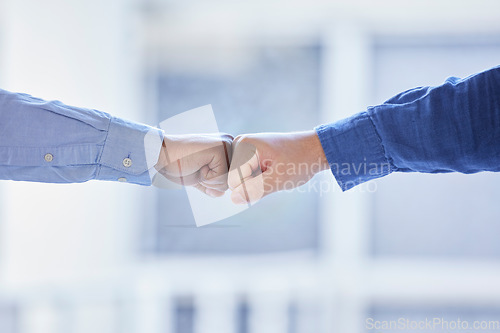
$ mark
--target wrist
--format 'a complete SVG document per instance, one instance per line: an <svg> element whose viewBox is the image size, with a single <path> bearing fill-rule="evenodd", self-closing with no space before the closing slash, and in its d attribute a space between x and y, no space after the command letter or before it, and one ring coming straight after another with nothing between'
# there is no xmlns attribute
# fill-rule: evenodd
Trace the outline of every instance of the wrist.
<svg viewBox="0 0 500 333"><path fill-rule="evenodd" d="M163 168L170 163L169 154L168 156L167 149L167 145L170 146L170 143L166 143L171 141L169 136L165 135L163 139L161 148L157 163L154 168L159 171Z"/></svg>
<svg viewBox="0 0 500 333"><path fill-rule="evenodd" d="M316 131L312 130L311 131L303 132L300 141L301 151L304 157L305 161L313 172L316 173L329 169L329 165L322 146Z"/></svg>

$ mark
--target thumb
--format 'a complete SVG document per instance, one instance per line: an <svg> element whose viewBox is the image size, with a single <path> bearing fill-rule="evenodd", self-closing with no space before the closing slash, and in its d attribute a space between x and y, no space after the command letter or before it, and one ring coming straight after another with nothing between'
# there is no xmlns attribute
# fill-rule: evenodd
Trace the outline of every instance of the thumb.
<svg viewBox="0 0 500 333"><path fill-rule="evenodd" d="M271 180L270 175L268 171L262 173L260 172L257 174L246 178L239 186L235 188L231 194L231 200L236 204L252 204L258 201L268 194L272 192L271 190L264 185Z"/></svg>
<svg viewBox="0 0 500 333"><path fill-rule="evenodd" d="M255 146L237 137L233 143L233 152L228 175L228 185L230 189L234 189L241 185L245 180L261 172L260 163L257 150Z"/></svg>

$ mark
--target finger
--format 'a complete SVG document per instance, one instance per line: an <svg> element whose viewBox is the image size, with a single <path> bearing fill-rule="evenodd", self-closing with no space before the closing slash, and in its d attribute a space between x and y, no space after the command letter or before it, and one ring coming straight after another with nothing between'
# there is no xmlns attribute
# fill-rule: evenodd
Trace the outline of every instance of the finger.
<svg viewBox="0 0 500 333"><path fill-rule="evenodd" d="M215 185L211 184L207 184L204 182L199 183L206 188L209 189L224 193L228 188L226 183L222 184Z"/></svg>
<svg viewBox="0 0 500 333"><path fill-rule="evenodd" d="M227 182L228 168L227 155L225 154L222 156L214 155L214 159L208 165L204 166L200 169L200 181L205 187L213 188L224 191L228 189Z"/></svg>
<svg viewBox="0 0 500 333"><path fill-rule="evenodd" d="M230 164L229 155L229 151L226 147L226 144L218 147L211 152L211 159L205 167L200 168L200 172L202 179L216 182L220 181L220 176L227 176L229 169L229 162ZM226 179L222 179L222 181L226 181Z"/></svg>
<svg viewBox="0 0 500 333"><path fill-rule="evenodd" d="M244 180L250 177L255 173L260 171L260 164L256 148L255 146L246 142L242 142L240 141L233 145L233 154L228 175L228 184L229 188L234 189L242 184Z"/></svg>
<svg viewBox="0 0 500 333"><path fill-rule="evenodd" d="M201 184L195 184L194 187L205 194L212 197L219 197L225 194L223 193L225 192L212 189L208 188L204 186Z"/></svg>
<svg viewBox="0 0 500 333"><path fill-rule="evenodd" d="M241 185L235 188L231 194L231 198L234 204L245 204L254 203L258 201L264 197L272 192L272 187L265 185L270 183L271 178L267 172L265 172L249 178L244 181Z"/></svg>
<svg viewBox="0 0 500 333"><path fill-rule="evenodd" d="M222 196L227 189L227 183L224 175L218 178L225 178L218 181L214 181L218 179L216 178L212 179L212 184L208 184L204 181L200 181L200 171L192 174L184 176L175 177L168 175L162 175L164 178L176 184L183 186L193 186L204 193L213 196ZM208 166L202 167L208 169ZM179 173L182 173L180 169Z"/></svg>
<svg viewBox="0 0 500 333"><path fill-rule="evenodd" d="M200 181L205 187L224 192L228 189L227 180L230 162L232 155L232 143L233 137L229 135L223 135L226 141L223 141L222 146L217 148L214 153L214 157L209 164L200 169Z"/></svg>
<svg viewBox="0 0 500 333"><path fill-rule="evenodd" d="M222 144L224 151L226 171L227 173L229 170L229 166L231 161L233 148L232 150L232 147L234 138L232 135L225 133L219 133L222 143Z"/></svg>
<svg viewBox="0 0 500 333"><path fill-rule="evenodd" d="M222 182L224 183L210 183L203 181L201 181L200 184L207 188L214 189L220 191L224 191L224 192L228 189L227 182L227 181Z"/></svg>

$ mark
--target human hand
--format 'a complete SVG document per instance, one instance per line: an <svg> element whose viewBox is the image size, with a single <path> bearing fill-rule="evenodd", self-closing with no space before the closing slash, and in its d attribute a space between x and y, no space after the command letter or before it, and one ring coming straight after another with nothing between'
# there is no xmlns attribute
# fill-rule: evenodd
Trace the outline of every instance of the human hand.
<svg viewBox="0 0 500 333"><path fill-rule="evenodd" d="M222 196L227 189L227 175L232 152L231 146L233 137L227 134L192 134L188 135L166 135L164 139L158 162L155 167L161 175L170 181L183 186L192 186L212 197L217 197Z"/></svg>
<svg viewBox="0 0 500 333"><path fill-rule="evenodd" d="M284 190L288 190L307 183L316 173L329 168L322 146L315 131L284 133L268 133L240 135L233 142L233 154L228 179L228 185L232 191L231 198L233 202L237 204L252 203L273 192Z"/></svg>

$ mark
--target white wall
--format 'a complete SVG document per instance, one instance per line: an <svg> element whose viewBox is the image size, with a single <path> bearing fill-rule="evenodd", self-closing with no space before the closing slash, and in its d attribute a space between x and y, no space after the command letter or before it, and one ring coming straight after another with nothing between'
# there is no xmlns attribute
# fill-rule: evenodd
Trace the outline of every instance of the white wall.
<svg viewBox="0 0 500 333"><path fill-rule="evenodd" d="M358 332L366 309L373 301L393 304L498 305L500 299L499 266L490 262L378 260L368 259L366 245L367 201L356 193L325 199L322 212L324 255L313 261L279 258L264 266L260 257L251 262L239 258L211 259L190 257L168 258L162 265L155 261L120 276L94 286L88 276L112 270L112 266L132 259L129 239L139 213L139 197L150 191L123 184L95 183L61 186L1 182L0 215L0 291L28 288L22 311L23 333L72 331L54 328L58 316L76 331L109 332L119 320L135 322L135 326L126 332L142 332L146 326L152 331L166 332L168 301L179 292L189 294L201 291L199 319L208 328L216 325L219 318L227 318L230 301L224 298L220 312L212 306L214 293L237 295L250 293L250 300L266 309L269 299L274 306L271 312L255 312L252 325L259 333L258 320L282 328L284 303L279 297L273 298L273 292L299 291L311 299L319 332L343 331ZM362 76L368 69L371 34L461 34L499 34L499 3L492 0L465 1L459 5L454 1L313 1L273 2L258 0L246 3L224 1L190 2L169 0L172 10L156 26L168 47L182 44L192 36L195 43L202 40L211 45L213 39L249 37L259 38L274 34L280 36L313 36L316 32L330 44L325 75L325 121L344 116L338 109L353 110L362 107L348 94L363 82ZM27 92L46 98L58 98L70 104L92 107L138 120L142 120L133 83L136 78L134 62L137 54L126 55L134 43L133 35L127 35L134 23L122 2L115 0L64 1L4 0L6 7L1 10L7 29L1 32L0 79L2 88ZM143 303L133 304L131 315L115 320L108 307L98 304L101 297L115 307L113 287L126 289L132 301L139 294ZM59 309L50 302L60 296L58 278L68 284L67 290L76 290L81 285L68 283L67 276L83 280L92 287L75 291L82 300L76 301L73 309ZM44 301L43 290L39 294L29 291L29 287L46 287L49 301ZM356 73L345 88L338 83L350 76L350 69ZM352 22L342 32L340 20ZM355 58L349 57L349 52L360 52ZM205 283L192 283L200 277Z"/></svg>

